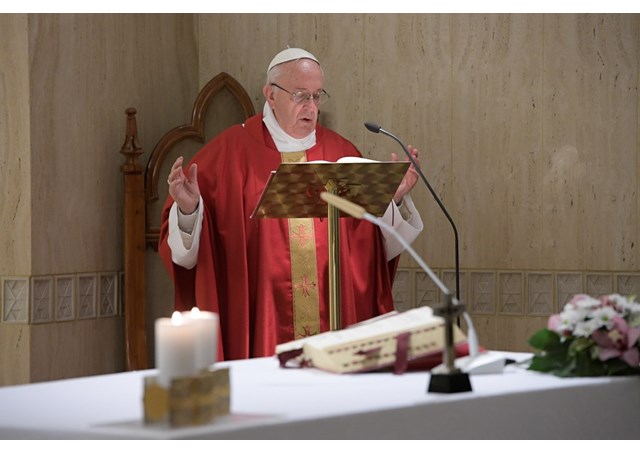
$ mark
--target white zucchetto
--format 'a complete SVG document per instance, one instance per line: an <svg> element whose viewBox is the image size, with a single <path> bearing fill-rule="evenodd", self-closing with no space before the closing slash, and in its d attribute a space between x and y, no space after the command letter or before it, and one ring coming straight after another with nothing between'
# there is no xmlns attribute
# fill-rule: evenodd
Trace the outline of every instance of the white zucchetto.
<svg viewBox="0 0 640 453"><path fill-rule="evenodd" d="M287 48L276 55L272 60L267 69L267 73L275 66L287 62L300 59L309 59L314 61L319 64L320 64L316 57L312 54L304 49L298 48Z"/></svg>

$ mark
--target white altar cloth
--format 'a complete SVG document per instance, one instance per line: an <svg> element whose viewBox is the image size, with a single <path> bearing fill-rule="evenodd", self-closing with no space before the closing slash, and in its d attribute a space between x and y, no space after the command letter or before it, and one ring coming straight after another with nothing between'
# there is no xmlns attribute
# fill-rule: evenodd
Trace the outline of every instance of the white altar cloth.
<svg viewBox="0 0 640 453"><path fill-rule="evenodd" d="M143 424L143 377L156 371L129 372L0 388L0 439L167 439L176 438L225 439L640 439L640 377L560 378L509 366L500 374L471 376L472 392L449 394L428 393L429 372L411 372L400 375L379 372L353 375L337 375L314 369L282 369L275 357L225 362L218 365L231 368L231 415L201 426L180 428Z"/></svg>

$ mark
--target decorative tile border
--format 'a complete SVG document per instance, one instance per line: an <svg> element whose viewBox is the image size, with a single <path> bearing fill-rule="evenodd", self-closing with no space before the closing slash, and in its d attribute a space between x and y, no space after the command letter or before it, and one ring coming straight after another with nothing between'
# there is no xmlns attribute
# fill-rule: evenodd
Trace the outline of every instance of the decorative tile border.
<svg viewBox="0 0 640 453"><path fill-rule="evenodd" d="M456 277L455 270L443 270L441 279L443 283L452 293L456 293ZM460 295L458 295L458 300L463 304L467 304L469 299L467 293L467 273L460 270ZM445 302L443 293L439 293L440 295L440 304L443 304Z"/></svg>
<svg viewBox="0 0 640 453"><path fill-rule="evenodd" d="M51 276L33 276L29 277L7 276L0 277L0 324L39 324L118 316L123 313L122 300L124 274L121 270L112 272L68 274Z"/></svg>
<svg viewBox="0 0 640 453"><path fill-rule="evenodd" d="M523 278L522 273L516 272L498 272L498 279L499 288L498 297L499 301L498 306L498 312L501 314L522 315L524 312L524 301Z"/></svg>
<svg viewBox="0 0 640 453"><path fill-rule="evenodd" d="M555 308L557 312L561 311L565 304L570 300L572 296L583 292L583 288L582 281L583 281L582 274L578 273L568 273L562 272L556 274L556 303Z"/></svg>
<svg viewBox="0 0 640 453"><path fill-rule="evenodd" d="M125 280L123 271L122 271L118 273L118 283L119 281L118 290L118 314L125 316L124 315L125 311L124 302L124 294L125 286L124 280Z"/></svg>
<svg viewBox="0 0 640 453"><path fill-rule="evenodd" d="M81 274L77 276L78 290L78 319L90 319L96 317L97 274Z"/></svg>
<svg viewBox="0 0 640 453"><path fill-rule="evenodd" d="M473 315L503 315L543 317L559 312L567 301L576 294L587 294L598 296L615 292L622 295L637 295L640 300L640 273L621 272L535 271L493 270L466 270L460 272L460 292L463 297L461 301ZM408 309L426 305L436 307L444 302L443 295L437 286L423 270L414 268L400 268L394 286L394 298L397 308ZM455 287L455 271L450 269L433 270L447 287L453 291ZM412 276L414 284L411 290Z"/></svg>
<svg viewBox="0 0 640 453"><path fill-rule="evenodd" d="M496 310L496 276L495 272L471 272L470 277L470 299L467 304L467 308L471 314L495 314Z"/></svg>
<svg viewBox="0 0 640 453"><path fill-rule="evenodd" d="M70 321L75 319L75 302L76 286L75 277L72 275L55 276L55 321Z"/></svg>
<svg viewBox="0 0 640 453"><path fill-rule="evenodd" d="M29 279L25 277L2 277L0 280L1 287L0 291L2 295L2 317L1 319L3 323L17 324L24 324L29 322Z"/></svg>
<svg viewBox="0 0 640 453"><path fill-rule="evenodd" d="M118 273L100 273L98 281L99 285L98 290L99 297L98 302L98 317L112 317L118 314Z"/></svg>
<svg viewBox="0 0 640 453"><path fill-rule="evenodd" d="M585 293L590 295L596 297L603 295L610 294L613 292L613 279L612 274L600 273L586 273L586 289Z"/></svg>
<svg viewBox="0 0 640 453"><path fill-rule="evenodd" d="M527 307L526 314L533 316L549 316L555 312L553 292L553 273L531 272L527 274Z"/></svg>
<svg viewBox="0 0 640 453"><path fill-rule="evenodd" d="M31 297L30 302L31 323L34 324L53 322L53 277L31 277Z"/></svg>
<svg viewBox="0 0 640 453"><path fill-rule="evenodd" d="M618 274L615 279L616 285L616 293L623 295L636 295L640 297L640 274Z"/></svg>
<svg viewBox="0 0 640 453"><path fill-rule="evenodd" d="M428 306L434 308L440 305L440 296L441 292L437 285L433 282L426 272L420 270L415 272L416 290L416 307Z"/></svg>
<svg viewBox="0 0 640 453"><path fill-rule="evenodd" d="M490 315L505 315L540 317L558 312L573 295L583 293L597 296L614 292L623 295L637 295L640 299L640 272L546 271L484 270L466 270L460 272L460 284L461 302L466 305L471 314ZM119 316L124 313L124 272L109 272L27 277L7 276L0 277L0 322L8 324L35 324ZM393 286L393 295L396 310L403 311L425 305L433 307L441 305L444 300L438 287L420 268L399 268ZM448 288L455 290L455 271L451 269L433 270Z"/></svg>

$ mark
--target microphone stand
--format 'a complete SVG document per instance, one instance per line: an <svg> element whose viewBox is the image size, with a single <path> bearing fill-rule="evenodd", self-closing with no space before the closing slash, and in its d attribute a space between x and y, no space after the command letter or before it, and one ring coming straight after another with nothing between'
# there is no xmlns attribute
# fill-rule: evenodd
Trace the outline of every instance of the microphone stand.
<svg viewBox="0 0 640 453"><path fill-rule="evenodd" d="M445 338L445 344L443 350L443 361L444 369L438 371L432 370L428 389L428 393L454 393L472 391L471 385L468 373L462 372L455 364L455 351L453 341L453 321L460 313L464 316L469 328L469 345L471 357L477 357L479 350L478 341L473 323L465 309L444 284L433 272L406 240L391 227L366 211L363 207L329 192L322 192L320 196L322 200L355 218L366 220L391 234L400 242L438 287L444 295L446 300L444 307L434 310L436 314L444 318Z"/></svg>
<svg viewBox="0 0 640 453"><path fill-rule="evenodd" d="M459 258L459 245L457 229L454 222L439 197L434 190L421 170L418 164L401 140L393 134L385 130L375 123L365 122L365 127L370 131L376 133L382 133L390 137L399 143L405 153L432 195L436 201L451 225L454 234L455 256L456 297L460 299L460 281Z"/></svg>

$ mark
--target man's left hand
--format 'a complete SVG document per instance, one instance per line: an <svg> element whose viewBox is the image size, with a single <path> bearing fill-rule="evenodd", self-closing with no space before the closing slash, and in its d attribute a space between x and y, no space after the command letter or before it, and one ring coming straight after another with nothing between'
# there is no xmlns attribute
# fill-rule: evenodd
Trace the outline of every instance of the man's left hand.
<svg viewBox="0 0 640 453"><path fill-rule="evenodd" d="M404 195L408 194L414 187L418 179L418 173L413 164L411 164L399 186L393 198L396 205L400 204ZM418 150L409 145L408 149L416 163L419 165ZM396 153L392 153L391 158L394 162L398 161L398 157ZM408 157L404 160L410 161Z"/></svg>

